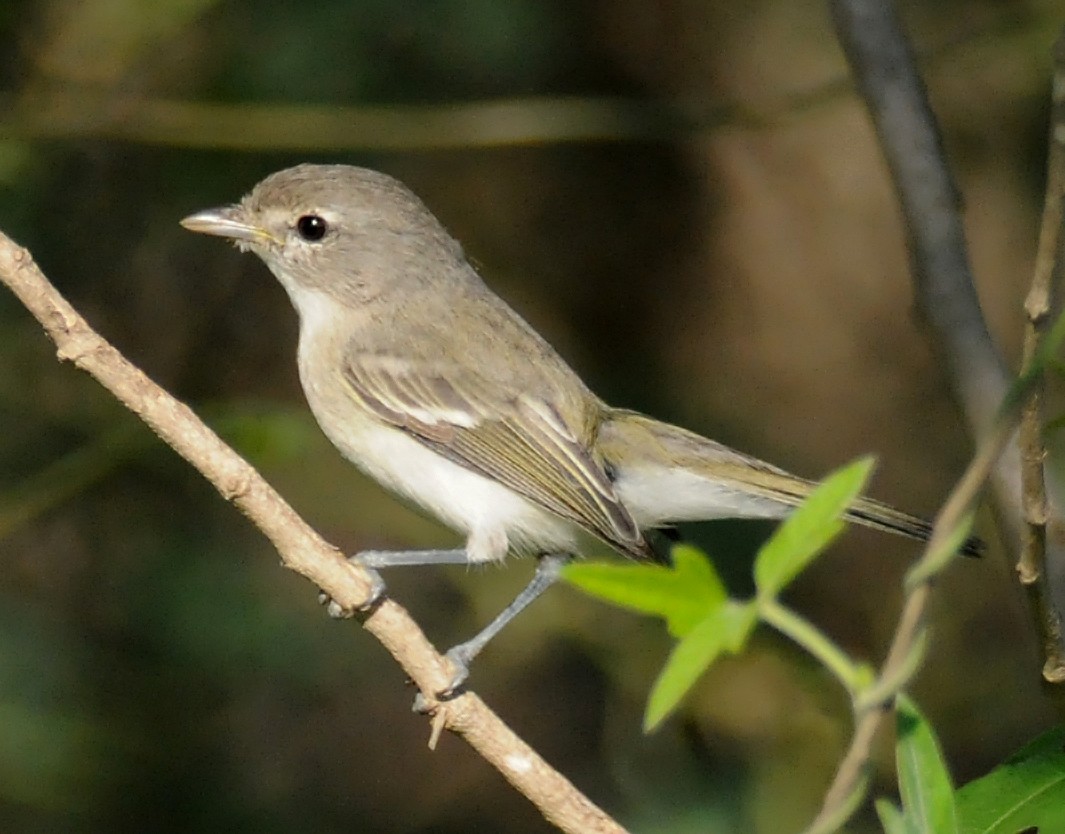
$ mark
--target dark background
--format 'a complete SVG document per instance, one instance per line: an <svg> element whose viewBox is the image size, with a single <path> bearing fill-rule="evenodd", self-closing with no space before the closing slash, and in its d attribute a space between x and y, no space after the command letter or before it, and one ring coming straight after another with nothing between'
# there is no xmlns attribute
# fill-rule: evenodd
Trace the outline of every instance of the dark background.
<svg viewBox="0 0 1065 834"><path fill-rule="evenodd" d="M377 167L406 181L462 241L490 284L545 334L606 400L668 418L813 478L867 451L881 458L873 494L911 511L933 515L971 448L928 339L914 313L899 220L880 157L820 2L323 1L315 3L8 0L0 9L0 227L30 248L47 274L107 339L220 430L329 539L346 549L451 545L457 537L399 505L338 458L305 410L294 367L296 319L281 289L258 261L176 225L188 212L237 199L265 174L300 161L341 161ZM328 621L307 582L279 568L277 555L238 513L86 377L56 362L53 349L21 306L0 291L0 827L5 831L546 831L549 826L494 772L452 736L429 754L426 721L409 713L412 692L384 651L353 624ZM851 731L845 697L813 662L767 631L744 656L718 664L665 726L649 737L639 729L646 694L671 645L663 627L558 588L518 620L477 663L471 685L547 758L636 832L795 831L813 814ZM904 3L961 189L979 289L995 338L1015 362L1041 200L1051 44L1060 24L1052 0ZM914 692L938 728L958 780L980 774L1055 720L1054 704L1040 688L1034 641L990 517L980 527L994 546L988 559L955 565L936 595L934 642ZM854 655L878 661L893 627L912 543L854 530L796 584L789 600ZM531 565L512 561L505 569L430 569L389 575L391 590L442 648L470 635L524 583ZM501 147L457 109L458 141L419 107L544 96L641 102L634 115L589 141L546 141L534 129ZM742 594L751 557L768 526L721 521L691 529ZM355 112L336 137L283 107L303 102L340 119L338 107L383 107L386 126L364 142L372 114ZM216 103L239 127L220 143L196 110L166 110L173 103ZM877 791L892 791L889 738L879 750ZM244 104L279 106L266 124L244 119ZM578 123L594 111L577 101Z"/></svg>

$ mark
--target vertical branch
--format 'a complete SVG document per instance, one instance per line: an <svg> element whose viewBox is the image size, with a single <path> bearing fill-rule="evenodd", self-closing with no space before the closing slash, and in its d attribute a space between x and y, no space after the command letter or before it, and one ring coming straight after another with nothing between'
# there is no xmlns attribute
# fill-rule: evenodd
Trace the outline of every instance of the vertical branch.
<svg viewBox="0 0 1065 834"><path fill-rule="evenodd" d="M941 512L924 560L933 564L931 554L949 519L956 519L974 497L980 475L991 477L1002 519L1022 548L1018 571L1031 599L1033 616L1043 641L1045 680L1065 682L1065 651L1059 606L1063 598L1046 578L1046 565L1065 565L1065 548L1059 536L1047 537L1048 504L1044 487L1041 379L1026 379L1020 445L1009 442L1014 426L999 409L1009 389L1008 373L990 338L975 293L958 206L957 191L944 157L941 140L911 49L890 0L830 0L838 35L876 128L904 216L918 307L928 322L946 364L949 379L974 436L984 438L964 479L972 490L967 498L960 483ZM1062 267L1062 193L1065 181L1065 37L1057 45L1048 187L1035 276L1026 304L1025 371L1042 358L1043 340ZM894 687L856 711L855 736L809 832L833 831L849 817L864 793L870 746L898 688ZM892 667L904 663L907 648L920 636L934 575L918 568L919 583L908 589L903 615L879 680L889 680Z"/></svg>
<svg viewBox="0 0 1065 834"><path fill-rule="evenodd" d="M854 812L864 798L869 774L871 751L876 734L894 704L896 695L906 687L917 670L927 631L926 619L934 584L949 562L951 539L973 509L993 468L1015 430L1016 409L1001 414L991 431L981 441L972 460L941 509L922 557L907 576L905 600L887 656L873 684L855 699L855 730L848 749L827 792L820 811L804 834L828 834L839 829Z"/></svg>
<svg viewBox="0 0 1065 834"><path fill-rule="evenodd" d="M1020 582L1027 592L1032 609L1040 626L1045 658L1043 677L1050 682L1065 682L1065 650L1062 646L1062 614L1055 608L1046 573L1046 556L1048 505L1044 476L1045 447L1043 437L1044 376L1041 372L1036 379L1023 407L1019 436L1021 466L1023 527L1017 571ZM1065 189L1065 35L1064 31L1055 45L1045 202L1032 284L1024 304L1027 318L1023 351L1023 372L1028 372L1040 354L1052 310L1056 306L1064 253L1062 200Z"/></svg>
<svg viewBox="0 0 1065 834"><path fill-rule="evenodd" d="M976 437L990 430L1011 378L988 333L975 290L960 213L958 190L946 162L939 130L909 42L891 0L832 0L831 6L838 37L877 132L882 153L889 168L904 223L918 310L928 321L947 366L948 379Z"/></svg>
<svg viewBox="0 0 1065 834"><path fill-rule="evenodd" d="M975 438L989 431L1009 384L1009 375L987 331L972 280L956 188L947 165L935 119L910 46L891 0L830 0L837 32L873 121L904 217L918 309L926 320L947 368L948 378ZM1045 680L1056 682L1065 680L1065 637L1055 624L1065 603L1065 541L1060 535L1045 536L1046 570L1038 569L1041 579L1030 591L1036 604L1030 608L1036 631L1042 636ZM1012 443L997 463L991 481L999 519L1005 529L1007 542L1024 542L1042 535L1026 523L1023 517L1020 453L1017 443ZM1031 518L1050 514L1046 505L1037 506L1032 492ZM1033 454L1041 468L1041 449Z"/></svg>

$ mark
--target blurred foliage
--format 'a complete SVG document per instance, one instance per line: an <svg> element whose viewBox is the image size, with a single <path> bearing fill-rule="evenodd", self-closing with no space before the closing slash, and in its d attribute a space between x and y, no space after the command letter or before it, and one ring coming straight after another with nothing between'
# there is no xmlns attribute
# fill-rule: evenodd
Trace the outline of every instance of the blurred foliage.
<svg viewBox="0 0 1065 834"><path fill-rule="evenodd" d="M326 537L345 548L450 545L456 536L404 508L342 462L305 413L294 367L295 315L260 263L180 230L176 221L193 210L236 199L266 173L297 161L326 159L380 167L408 182L462 241L490 283L536 325L609 401L656 413L812 477L869 451L882 461L875 496L931 515L969 452L924 333L911 317L906 259L890 190L820 2L700 3L325 0L319 3L96 0L9 0L0 7L0 227L30 248L47 274L110 340L231 439ZM52 349L12 298L0 292L0 829L7 831L546 831L546 823L457 740L425 753L426 723L408 712L410 693L385 653L351 625L328 622L308 585L278 569L276 557L238 514L91 382L56 360ZM559 588L507 630L475 667L472 685L548 759L635 831L789 832L811 817L849 734L848 706L826 675L782 640L758 632L742 658L722 658L652 737L639 731L645 695L671 645L666 629ZM1050 45L1062 21L1052 0L912 2L904 10L921 53L965 199L973 256L992 330L1014 356L1041 195ZM940 585L934 642L915 694L939 733L953 773L963 783L1054 722L1055 703L1040 689L1034 643L1002 553L954 568ZM465 149L434 143L428 114L420 152L335 152L261 140L257 153L209 149L207 126L177 120L175 106L211 104L240 127L244 104L351 112L408 105L397 125L419 121L418 109L561 96L576 102L571 118L593 117L584 100L636 102L635 119L666 105L719 116L673 135L633 131L604 142L530 142ZM913 547L854 531L788 589L787 600L855 657L879 658L895 619L898 587ZM525 582L528 563L503 569L394 572L389 587L441 647L470 635ZM684 531L717 555L730 593L741 595L767 524L719 522ZM887 743L878 761L886 784L893 782ZM871 807L853 830L879 829Z"/></svg>

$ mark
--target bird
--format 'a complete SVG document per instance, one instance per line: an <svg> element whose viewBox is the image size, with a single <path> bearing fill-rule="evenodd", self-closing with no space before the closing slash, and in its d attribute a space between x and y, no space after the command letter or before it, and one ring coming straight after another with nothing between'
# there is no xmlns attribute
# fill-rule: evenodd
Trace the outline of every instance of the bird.
<svg viewBox="0 0 1065 834"><path fill-rule="evenodd" d="M632 410L608 406L525 320L487 286L454 237L410 189L386 173L349 165L302 164L268 175L237 203L197 212L180 221L187 230L222 237L260 258L284 288L299 317L297 365L308 405L324 433L344 457L380 484L431 514L466 538L462 548L406 551L364 551L351 558L375 574L374 602L386 592L377 570L404 565L495 563L512 553L538 556L534 577L513 602L475 636L446 652L455 672L441 698L462 691L472 660L508 622L556 581L564 564L605 544L626 557L642 561L660 559L653 533L678 523L723 518L785 518L818 484L700 435ZM845 512L846 521L918 540L927 540L932 528L926 520L861 496ZM961 549L977 555L983 544L973 537Z"/></svg>

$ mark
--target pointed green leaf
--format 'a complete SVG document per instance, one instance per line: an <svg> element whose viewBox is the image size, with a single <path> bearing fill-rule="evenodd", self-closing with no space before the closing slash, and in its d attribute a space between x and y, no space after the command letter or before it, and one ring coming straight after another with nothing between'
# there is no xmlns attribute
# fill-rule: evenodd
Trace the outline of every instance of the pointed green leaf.
<svg viewBox="0 0 1065 834"><path fill-rule="evenodd" d="M754 565L755 582L760 595L776 596L845 528L841 516L860 494L871 472L875 461L872 457L864 457L838 470L826 478L796 510L783 522L769 541L761 548Z"/></svg>
<svg viewBox="0 0 1065 834"><path fill-rule="evenodd" d="M935 551L927 554L907 573L905 580L905 587L909 590L921 582L940 571L955 558L969 537L975 520L975 512L970 512L961 519L957 525L937 547Z"/></svg>
<svg viewBox="0 0 1065 834"><path fill-rule="evenodd" d="M706 554L698 548L689 544L681 543L673 546L670 553L674 570L682 577L685 582L710 588L716 593L719 589L722 596L726 593L723 584L712 562Z"/></svg>
<svg viewBox="0 0 1065 834"><path fill-rule="evenodd" d="M956 815L953 785L933 730L911 699L901 693L896 700L896 715L897 735L896 754L899 784L904 816L913 830L938 834L955 834L959 831Z"/></svg>
<svg viewBox="0 0 1065 834"><path fill-rule="evenodd" d="M1049 438L1049 436L1065 427L1065 415L1059 415L1046 423L1043 428L1043 432L1045 437ZM1065 371L1061 374L1065 377Z"/></svg>
<svg viewBox="0 0 1065 834"><path fill-rule="evenodd" d="M999 408L999 415L1009 414L1029 391L1031 386L1040 378L1065 339L1065 312L1062 312L1055 320L1047 332L1030 365L1015 379L1007 390Z"/></svg>
<svg viewBox="0 0 1065 834"><path fill-rule="evenodd" d="M673 549L674 568L658 565L615 565L599 563L575 563L564 567L562 575L565 580L594 596L620 606L665 618L671 634L680 638L725 602L727 595L724 585L709 559L698 549L688 546L679 546Z"/></svg>
<svg viewBox="0 0 1065 834"><path fill-rule="evenodd" d="M1015 834L1022 831L1056 832L1065 831L1065 726L1060 726L1039 737L988 774L962 787L957 793L957 807L964 834Z"/></svg>
<svg viewBox="0 0 1065 834"><path fill-rule="evenodd" d="M1054 356L1048 357L1046 367L1047 371L1065 377L1065 362Z"/></svg>
<svg viewBox="0 0 1065 834"><path fill-rule="evenodd" d="M910 834L910 829L900 809L887 799L880 798L875 801L874 806L884 830L885 834Z"/></svg>
<svg viewBox="0 0 1065 834"><path fill-rule="evenodd" d="M725 648L729 653L736 654L744 649L758 621L758 608L753 602L740 602L729 600L722 608L718 615L721 620L725 634Z"/></svg>
<svg viewBox="0 0 1065 834"><path fill-rule="evenodd" d="M673 649L650 694L644 720L645 732L654 729L676 706L698 679L723 652L735 653L743 647L756 622L757 614L754 605L727 602L716 611L695 626Z"/></svg>

